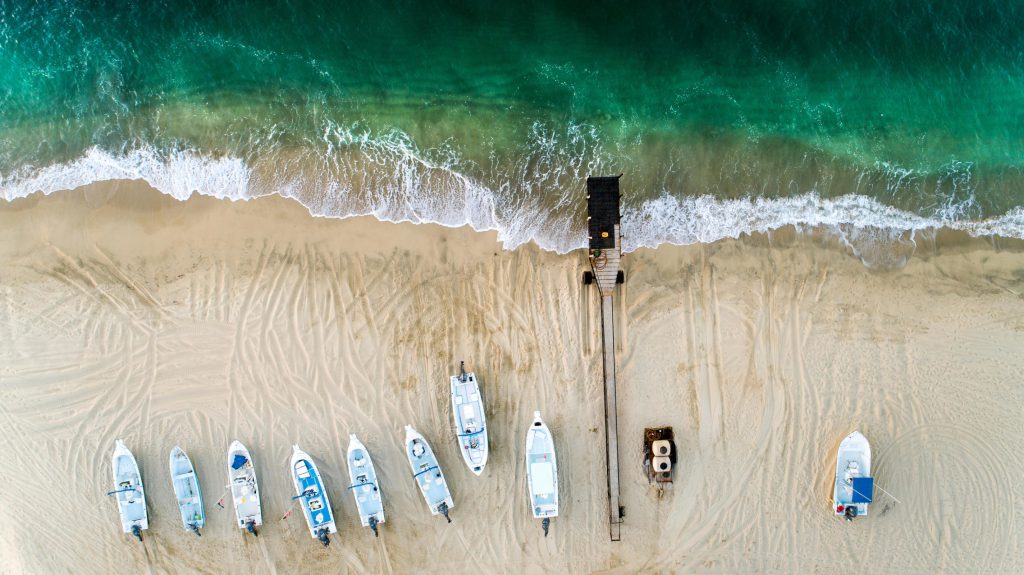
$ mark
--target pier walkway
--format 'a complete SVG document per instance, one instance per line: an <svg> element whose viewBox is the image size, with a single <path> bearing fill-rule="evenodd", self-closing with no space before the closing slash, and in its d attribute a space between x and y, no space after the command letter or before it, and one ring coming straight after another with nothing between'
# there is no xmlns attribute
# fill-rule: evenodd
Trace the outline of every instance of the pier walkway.
<svg viewBox="0 0 1024 575"><path fill-rule="evenodd" d="M609 534L612 541L620 541L620 531L624 510L620 503L616 392L614 315L613 298L616 285L624 280L620 267L621 248L620 243L620 203L619 180L621 176L587 178L589 257L592 273L584 278L587 283L596 282L601 296L601 305L605 401L607 481L609 505Z"/></svg>

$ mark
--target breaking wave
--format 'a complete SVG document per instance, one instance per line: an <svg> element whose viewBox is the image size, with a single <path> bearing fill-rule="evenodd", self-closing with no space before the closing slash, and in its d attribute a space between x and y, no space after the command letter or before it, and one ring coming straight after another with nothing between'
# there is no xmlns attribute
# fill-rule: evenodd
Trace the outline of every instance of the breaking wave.
<svg viewBox="0 0 1024 575"><path fill-rule="evenodd" d="M0 177L0 198L10 201L37 193L50 194L108 180L142 180L159 191L182 201L195 194L237 201L275 194L299 201L313 216L339 218L368 215L390 222L434 223L449 227L469 226L478 231L496 231L506 250L532 241L545 250L565 253L585 246L583 219L583 180L590 169L601 169L600 161L575 165L523 189L506 183L488 185L442 162L431 161L400 137L360 141L347 131L324 136L354 153L305 156L299 154L287 161L277 158L254 166L238 156L211 157L192 150L159 151L146 146L118 155L94 147L74 161L42 167L24 167ZM855 239L869 237L876 241L904 241L907 233L948 228L976 236L1024 237L1024 208L1017 207L1000 216L986 219L966 219L964 205L946 205L932 217L919 216L856 193L827 199L813 192L778 198L721 199L711 195L680 196L668 190L642 200L623 199L624 250L671 244L709 243L750 233L767 232L787 226L833 227L856 252ZM561 192L551 187L570 178L578 182L576 189Z"/></svg>

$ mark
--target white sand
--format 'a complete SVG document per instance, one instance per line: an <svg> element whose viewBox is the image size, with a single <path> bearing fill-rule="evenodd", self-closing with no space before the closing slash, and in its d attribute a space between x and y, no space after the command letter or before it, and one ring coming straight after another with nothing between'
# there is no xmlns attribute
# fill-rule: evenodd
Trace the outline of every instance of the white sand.
<svg viewBox="0 0 1024 575"><path fill-rule="evenodd" d="M598 299L579 283L583 254L559 256L528 247L503 253L493 235L423 226L312 219L299 205L276 197L235 204L200 197L181 204L130 183L14 202L0 211L0 573L271 572L561 572L1014 573L1024 563L1024 492L1016 458L1024 443L1024 257L1019 250L996 251L979 241L919 254L901 272L873 273L843 251L792 237L769 247L764 238L643 251L626 256L627 279L618 308L622 493L627 515L619 544L607 541ZM462 358L478 374L487 400L492 454L483 477L473 477L460 459L451 429L446 379ZM829 502L837 442L855 428L872 440L876 481L901 502L882 495L867 518L847 523L832 515ZM534 410L541 409L559 448L562 508L547 540L528 512L522 455L525 431ZM287 461L296 441L319 461L339 520L340 534L327 550L310 538L299 513L280 521L292 503ZM224 494L226 447L235 437L249 445L257 465L267 524L257 540L236 529L231 511L213 505ZM115 438L124 438L142 466L152 524L143 546L121 533L111 490L110 455ZM452 526L430 516L411 478L401 443L406 422L423 432L438 454L456 500ZM358 525L343 456L350 432L358 433L375 458L389 516L378 541ZM175 443L185 448L198 466L209 520L201 540L183 530L175 512L166 456ZM641 473L640 451L643 426L674 425L681 458L675 489L659 499Z"/></svg>

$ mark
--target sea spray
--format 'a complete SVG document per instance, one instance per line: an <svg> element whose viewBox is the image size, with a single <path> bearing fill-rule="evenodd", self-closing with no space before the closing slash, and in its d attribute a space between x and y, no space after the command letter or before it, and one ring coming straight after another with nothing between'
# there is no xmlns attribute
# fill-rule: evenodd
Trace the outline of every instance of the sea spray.
<svg viewBox="0 0 1024 575"><path fill-rule="evenodd" d="M585 246L584 217L575 210L583 205L583 173L571 173L574 187L560 192L556 207L526 200L508 200L510 184L495 189L450 168L419 157L400 137L389 143L363 141L340 175L355 174L355 182L314 177L312 183L276 169L267 177L238 157L208 158L195 151L178 150L163 154L147 147L118 156L93 148L78 160L34 170L26 168L0 178L0 193L7 202L38 192L48 194L79 187L98 181L143 180L158 191L183 201L195 193L235 201L276 194L298 201L314 216L337 218L368 215L390 222L434 223L450 227L469 226L479 231L495 230L507 250L532 241L542 248L562 254ZM913 251L912 231L948 228L977 236L995 235L1024 239L1024 208L1016 208L1002 216L978 220L961 219L970 209L973 197L960 204L947 204L932 217L924 217L883 204L865 195L852 194L826 199L813 192L788 197L723 199L708 195L681 198L667 191L654 198L638 201L630 197L628 174L624 181L623 247L627 251L666 244L685 245L772 231L788 226L830 228L868 266L899 267ZM551 217L561 209L569 216ZM373 192L361 197L366 188Z"/></svg>

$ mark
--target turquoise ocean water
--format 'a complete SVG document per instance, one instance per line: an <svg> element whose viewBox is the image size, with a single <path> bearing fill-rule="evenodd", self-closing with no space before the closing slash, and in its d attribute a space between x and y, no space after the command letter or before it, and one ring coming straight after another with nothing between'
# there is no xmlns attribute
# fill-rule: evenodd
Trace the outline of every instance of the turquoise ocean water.
<svg viewBox="0 0 1024 575"><path fill-rule="evenodd" d="M977 234L1024 235L1024 4L983 0L747 1L676 2L438 2L369 0L362 2L0 2L0 195L9 200L37 191L52 192L106 179L143 178L167 194L245 198L277 193L298 200L319 216L375 215L383 220L425 221L497 230L508 248L533 240L545 248L565 252L583 244L583 179L589 174L623 174L628 247L700 242L793 224L835 226L895 238L901 231L951 227Z"/></svg>

